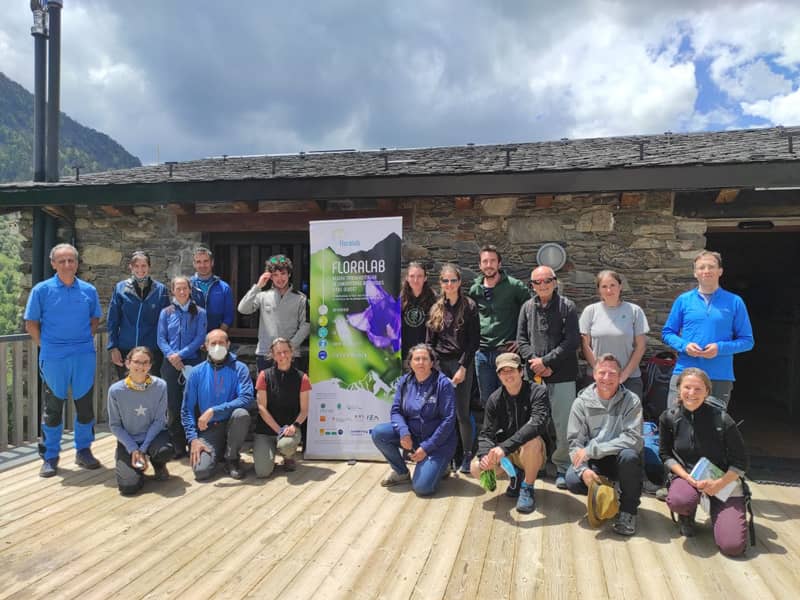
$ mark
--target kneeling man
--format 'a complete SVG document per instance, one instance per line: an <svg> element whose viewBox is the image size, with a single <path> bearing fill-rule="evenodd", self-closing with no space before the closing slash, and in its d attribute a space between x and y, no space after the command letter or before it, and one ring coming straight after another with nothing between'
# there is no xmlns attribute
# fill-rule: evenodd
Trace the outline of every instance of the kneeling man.
<svg viewBox="0 0 800 600"><path fill-rule="evenodd" d="M614 531L619 534L629 536L636 532L636 517L642 489L642 472L641 453L643 448L642 427L642 407L639 399L636 395L620 385L620 375L622 368L617 358L611 354L603 354L597 360L594 370L594 383L580 392L571 409L567 433L571 462L566 478L568 489L575 494L587 494L589 484L603 475L619 482L621 490L620 511L614 523Z"/></svg>
<svg viewBox="0 0 800 600"><path fill-rule="evenodd" d="M248 409L253 406L254 393L252 381L247 366L236 360L236 356L228 351L230 343L227 333L221 329L214 329L207 334L205 342L208 353L207 361L193 369L186 384L181 413L182 421L190 448L190 463L198 481L210 478L218 461L224 459L226 472L234 479L243 479L245 475L240 463L240 451L249 428L251 418Z"/></svg>
<svg viewBox="0 0 800 600"><path fill-rule="evenodd" d="M514 353L503 353L496 358L496 371L502 385L490 395L485 406L484 423L478 438L478 454L471 464L471 474L478 479L482 472L496 469L503 457L508 457L515 467L517 475L511 479L506 494L511 497L517 497L517 510L523 514L535 511L534 482L547 457L547 447L550 442L551 413L546 387L540 384L530 383L522 378L522 365L520 357Z"/></svg>

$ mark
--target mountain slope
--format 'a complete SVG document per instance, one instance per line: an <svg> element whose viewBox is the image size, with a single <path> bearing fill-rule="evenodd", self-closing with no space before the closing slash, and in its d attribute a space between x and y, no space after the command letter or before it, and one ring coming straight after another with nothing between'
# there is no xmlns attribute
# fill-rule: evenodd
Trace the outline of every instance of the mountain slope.
<svg viewBox="0 0 800 600"><path fill-rule="evenodd" d="M32 158L33 154L33 95L20 85L0 73L0 182L32 180L33 174ZM73 165L80 165L83 173L141 166L140 161L107 135L81 125L62 112L60 120L59 167L62 176L73 174Z"/></svg>

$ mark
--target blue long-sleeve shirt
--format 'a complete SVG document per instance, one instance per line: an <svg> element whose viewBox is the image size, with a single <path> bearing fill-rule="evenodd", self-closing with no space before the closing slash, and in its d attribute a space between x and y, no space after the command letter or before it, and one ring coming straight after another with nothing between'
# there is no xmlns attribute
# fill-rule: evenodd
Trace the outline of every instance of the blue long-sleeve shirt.
<svg viewBox="0 0 800 600"><path fill-rule="evenodd" d="M235 354L229 353L221 364L216 364L208 360L196 367L191 373L186 384L181 411L181 420L186 433L186 439L190 443L198 437L196 415L201 415L211 407L215 411L209 422L214 423L228 420L235 409L239 408L250 409L254 404L254 388L247 366L236 360Z"/></svg>
<svg viewBox="0 0 800 600"><path fill-rule="evenodd" d="M451 382L444 374L434 371L424 382L418 382L413 372L404 376L399 383L391 410L391 423L400 436L410 435L415 445L423 448L426 454L451 458L457 443L455 427L455 393Z"/></svg>
<svg viewBox="0 0 800 600"><path fill-rule="evenodd" d="M199 354L199 349L205 341L207 323L205 310L198 307L195 315L181 309L176 303L162 310L159 317L157 338L158 346L165 357L177 353L182 360L197 358Z"/></svg>
<svg viewBox="0 0 800 600"><path fill-rule="evenodd" d="M678 359L673 373L677 375L687 367L695 367L704 370L711 380L726 381L734 381L733 354L751 350L754 345L752 328L747 310L743 300L737 295L720 288L713 293L708 304L696 288L680 295L675 301L662 331L662 340L678 352ZM691 341L703 348L710 343L716 343L718 347L718 355L711 359L689 356L684 350Z"/></svg>

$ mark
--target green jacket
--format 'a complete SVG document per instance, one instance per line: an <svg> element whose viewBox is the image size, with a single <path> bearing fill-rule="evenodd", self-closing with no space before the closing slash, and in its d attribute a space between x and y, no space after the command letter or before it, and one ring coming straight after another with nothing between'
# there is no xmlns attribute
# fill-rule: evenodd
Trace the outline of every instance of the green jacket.
<svg viewBox="0 0 800 600"><path fill-rule="evenodd" d="M524 283L500 270L501 279L493 289L491 301L487 300L484 291L482 275L476 278L469 289L469 295L478 306L480 327L480 350L490 350L498 348L511 341L516 341L518 317L521 307L530 297L529 291Z"/></svg>

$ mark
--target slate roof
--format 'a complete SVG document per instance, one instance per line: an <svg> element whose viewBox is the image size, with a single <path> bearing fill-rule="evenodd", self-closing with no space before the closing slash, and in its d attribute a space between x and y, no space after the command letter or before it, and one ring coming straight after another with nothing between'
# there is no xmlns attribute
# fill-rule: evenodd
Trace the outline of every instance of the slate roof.
<svg viewBox="0 0 800 600"><path fill-rule="evenodd" d="M67 176L57 183L23 182L1 185L6 191L58 187L254 180L379 177L586 171L601 169L790 162L800 162L800 128L771 128L699 133L667 133L659 135L615 137L498 145L472 145L430 148L357 151L353 150L239 157L220 157L89 174L81 173L79 181Z"/></svg>

